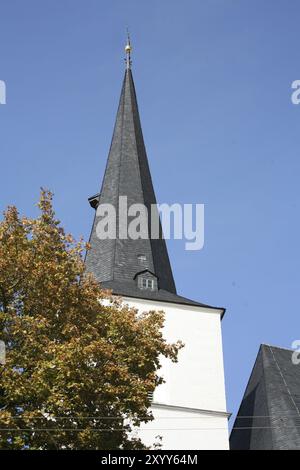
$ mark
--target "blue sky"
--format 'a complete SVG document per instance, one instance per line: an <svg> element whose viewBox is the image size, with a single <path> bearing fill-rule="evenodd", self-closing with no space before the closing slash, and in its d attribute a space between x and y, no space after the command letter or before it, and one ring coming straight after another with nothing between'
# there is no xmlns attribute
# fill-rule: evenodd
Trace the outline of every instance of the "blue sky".
<svg viewBox="0 0 300 470"><path fill-rule="evenodd" d="M1 211L9 204L16 204L22 214L35 215L40 185L54 190L56 211L66 229L75 235L88 238L93 216L86 199L99 190L109 147L124 70L123 53L126 25L130 28L134 47L133 69L146 145L158 202L205 203L205 248L198 252L184 251L184 241L169 241L168 246L179 293L203 302L228 308L223 323L223 332L228 410L236 412L261 342L287 347L300 336L298 299L300 275L299 264L299 145L300 107L291 104L291 82L300 78L299 57L299 24L300 4L295 0L174 0L128 1L72 0L0 0L0 80L5 80L7 88L7 104L0 107Z"/></svg>

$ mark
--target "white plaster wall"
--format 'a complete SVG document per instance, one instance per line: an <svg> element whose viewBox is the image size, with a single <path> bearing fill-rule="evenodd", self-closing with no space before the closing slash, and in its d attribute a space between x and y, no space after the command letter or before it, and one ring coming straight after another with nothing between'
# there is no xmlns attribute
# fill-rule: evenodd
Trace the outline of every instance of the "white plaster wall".
<svg viewBox="0 0 300 470"><path fill-rule="evenodd" d="M152 447L155 442L159 442L157 435L162 437L162 444L161 449L166 450L229 450L228 427L228 421L226 416L214 416L202 413L156 408L154 404L152 409L155 420L142 426L138 431L138 435L147 446Z"/></svg>
<svg viewBox="0 0 300 470"><path fill-rule="evenodd" d="M170 449L228 449L228 429L226 416L220 416L218 413L226 413L226 407L225 390L220 311L206 308L128 298L123 298L126 303L142 311L161 310L165 311L165 320L164 335L168 342L174 342L180 339L186 345L179 353L177 364L163 358L161 360L162 368L160 372L167 382L158 387L154 394L154 402L165 405L217 412L216 417L212 414L199 415L199 412L189 412L187 416L182 416L183 411L177 411L171 408L166 410L153 408L156 418L154 422L142 426L141 435L148 444L153 443L155 436L159 434L163 436L163 448Z"/></svg>

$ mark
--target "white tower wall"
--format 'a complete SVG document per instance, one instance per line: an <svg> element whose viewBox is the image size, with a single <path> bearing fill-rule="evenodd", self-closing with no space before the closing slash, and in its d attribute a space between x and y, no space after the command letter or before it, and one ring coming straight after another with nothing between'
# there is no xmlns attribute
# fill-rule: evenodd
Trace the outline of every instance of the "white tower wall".
<svg viewBox="0 0 300 470"><path fill-rule="evenodd" d="M140 427L138 434L146 445L153 445L158 435L162 437L162 449L172 450L189 449L229 449L228 426L228 415L226 407L224 373L221 328L221 318L222 310L132 298L124 298L125 303L142 311L157 310L163 310L165 314L164 336L168 342L175 342L180 339L185 345L179 352L177 364L162 358L160 372L167 382L159 386L155 391L152 409L155 420Z"/></svg>

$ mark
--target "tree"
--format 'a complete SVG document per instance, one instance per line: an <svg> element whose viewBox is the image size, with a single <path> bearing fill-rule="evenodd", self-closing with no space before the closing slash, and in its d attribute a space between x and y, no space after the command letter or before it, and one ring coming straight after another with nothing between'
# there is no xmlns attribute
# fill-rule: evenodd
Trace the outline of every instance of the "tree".
<svg viewBox="0 0 300 470"><path fill-rule="evenodd" d="M40 214L36 219L20 217L15 207L8 207L0 224L0 339L6 343L6 363L0 371L0 449L131 449L144 448L143 444L132 432L136 426L153 419L150 408L149 394L162 380L158 373L160 354L175 362L181 343L167 344L162 335L164 319L163 312L140 313L124 305L107 291L103 291L93 277L85 272L83 254L86 247L83 241L75 242L71 236L67 235L56 218L52 205L52 193L42 190L39 204Z"/></svg>

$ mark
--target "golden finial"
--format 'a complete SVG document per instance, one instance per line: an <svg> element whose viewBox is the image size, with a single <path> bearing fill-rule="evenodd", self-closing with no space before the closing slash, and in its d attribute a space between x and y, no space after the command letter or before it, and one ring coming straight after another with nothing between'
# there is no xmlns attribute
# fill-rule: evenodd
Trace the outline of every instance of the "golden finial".
<svg viewBox="0 0 300 470"><path fill-rule="evenodd" d="M131 54L132 48L130 40L130 35L127 27L127 43L125 47L126 59L125 58L126 64L126 68L129 69L131 68Z"/></svg>

